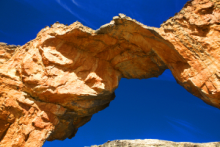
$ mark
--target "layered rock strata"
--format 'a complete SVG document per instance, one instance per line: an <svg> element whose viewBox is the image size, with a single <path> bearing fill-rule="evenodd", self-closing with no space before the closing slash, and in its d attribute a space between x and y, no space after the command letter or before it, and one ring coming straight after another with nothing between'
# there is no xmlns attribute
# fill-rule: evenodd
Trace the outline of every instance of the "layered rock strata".
<svg viewBox="0 0 220 147"><path fill-rule="evenodd" d="M203 143L199 143L181 142L177 142L167 141L151 139L147 139L143 140L118 140L110 141L101 145L94 145L90 147L216 147L220 146L220 142Z"/></svg>
<svg viewBox="0 0 220 147"><path fill-rule="evenodd" d="M10 51L11 47L4 44L0 44L1 61L0 70L0 147L17 146L30 146L37 147L42 146L45 140L51 141L57 139L62 140L68 138L72 138L80 127L90 120L93 114L107 107L111 101L115 96L114 91L117 87L121 78L137 78L141 79L146 78L157 77L162 74L164 70L169 68L172 72L178 83L195 95L210 105L220 108L220 103L219 90L220 92L219 72L220 18L220 2L216 0L194 0L188 2L178 14L161 25L161 28L155 28L146 26L122 14L113 18L111 22L101 27L96 31L84 26L77 21L69 26L57 23L40 31L35 39L22 46L15 47Z"/></svg>

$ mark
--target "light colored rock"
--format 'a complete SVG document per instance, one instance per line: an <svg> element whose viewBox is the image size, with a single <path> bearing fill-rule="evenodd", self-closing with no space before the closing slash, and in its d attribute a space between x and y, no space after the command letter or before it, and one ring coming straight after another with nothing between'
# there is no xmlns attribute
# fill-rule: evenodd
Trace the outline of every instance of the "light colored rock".
<svg viewBox="0 0 220 147"><path fill-rule="evenodd" d="M94 145L90 147L216 147L220 146L220 142L203 143L199 143L181 142L163 141L164 140L149 139L141 140L137 139L139 140L121 140L107 141L109 142L102 144L104 145Z"/></svg>
<svg viewBox="0 0 220 147"><path fill-rule="evenodd" d="M57 139L62 140L68 138L72 138L80 127L90 120L93 114L107 107L114 98L114 91L117 87L121 78L137 78L141 79L146 78L157 77L162 74L165 69L169 68L172 72L178 83L180 84L190 92L203 100L210 105L220 108L219 85L219 47L220 43L219 36L219 22L220 17L219 2L214 0L194 0L188 2L178 14L161 25L161 28L155 28L144 25L122 14L118 17L114 17L110 23L103 26L96 31L84 26L79 21L67 26L56 22L51 28L47 27L41 30L35 39L18 48L14 47L12 53L8 50L12 47L2 43L0 45L0 59L2 62L0 66L0 147L19 146L30 146L37 147L42 146L45 140L51 141Z"/></svg>

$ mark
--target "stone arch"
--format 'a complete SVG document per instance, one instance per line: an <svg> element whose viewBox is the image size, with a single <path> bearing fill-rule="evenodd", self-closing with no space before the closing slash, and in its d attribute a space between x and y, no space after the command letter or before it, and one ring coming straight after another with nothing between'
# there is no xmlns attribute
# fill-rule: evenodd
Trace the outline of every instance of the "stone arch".
<svg viewBox="0 0 220 147"><path fill-rule="evenodd" d="M219 37L214 37L219 35L219 10L217 2L209 1L202 2L195 0L187 3L181 12L161 25L161 28L155 28L146 26L122 14L113 18L110 23L100 27L97 31L84 26L80 23L76 22L68 26L61 24L55 23L51 28L47 27L43 29L38 33L37 38L18 48L12 57L8 61L1 65L0 76L1 101L2 125L0 137L2 146L10 146L14 145L27 146L35 142L36 146L41 146L46 139L49 140L72 138L80 127L90 120L91 116L95 113L107 107L110 101L114 99L114 90L116 89L121 78L137 78L141 79L146 78L156 77L162 74L164 70L169 68L172 72L177 82L187 90L207 103L220 109L219 94L219 59L218 49ZM211 15L209 11L197 11L204 8L213 10ZM14 135L14 141L10 142L7 140ZM206 15L210 17L209 21L206 20ZM193 17L199 17L199 21ZM205 34L202 30L205 26ZM215 41L210 44L210 40Z"/></svg>

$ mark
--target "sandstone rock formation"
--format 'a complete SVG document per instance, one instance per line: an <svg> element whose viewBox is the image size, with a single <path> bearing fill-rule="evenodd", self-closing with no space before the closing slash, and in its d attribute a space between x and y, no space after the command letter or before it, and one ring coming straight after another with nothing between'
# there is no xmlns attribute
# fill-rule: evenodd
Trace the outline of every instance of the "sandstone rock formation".
<svg viewBox="0 0 220 147"><path fill-rule="evenodd" d="M220 109L220 85L219 80L220 76L219 69L220 68L219 64L220 38L220 0L194 0L188 2L184 7L178 14L161 25L161 27L158 31L162 37L170 42L174 47L174 49L181 58L182 59L171 58L170 60L172 64L166 60L164 60L165 63L171 70L178 83L188 90L190 92L196 96L200 98L207 103Z"/></svg>
<svg viewBox="0 0 220 147"><path fill-rule="evenodd" d="M0 42L0 68L1 66L1 65L7 61L12 57L16 50L17 46L13 45L7 45L6 43Z"/></svg>
<svg viewBox="0 0 220 147"><path fill-rule="evenodd" d="M9 51L10 46L1 43L0 49L1 57L0 75L0 147L19 146L30 146L37 147L42 146L45 140L50 140L72 138L80 127L90 120L93 114L107 107L114 98L114 91L117 87L121 78L147 78L156 77L162 74L165 69L169 68L178 82L190 92L200 98L207 103L220 109L220 99L219 94L220 88L219 75L219 67L220 23L220 2L216 0L194 0L187 3L184 7L178 14L161 25L161 28L148 27L122 14L113 18L113 20L96 31L84 26L80 23L76 22L69 26L57 23L54 24L51 28L47 27L41 30L35 39L22 46L15 49L14 53Z"/></svg>
<svg viewBox="0 0 220 147"><path fill-rule="evenodd" d="M147 139L143 140L118 140L110 141L102 145L94 145L90 147L216 147L220 146L220 142L204 143L199 143L181 142L177 142L167 141L152 139Z"/></svg>

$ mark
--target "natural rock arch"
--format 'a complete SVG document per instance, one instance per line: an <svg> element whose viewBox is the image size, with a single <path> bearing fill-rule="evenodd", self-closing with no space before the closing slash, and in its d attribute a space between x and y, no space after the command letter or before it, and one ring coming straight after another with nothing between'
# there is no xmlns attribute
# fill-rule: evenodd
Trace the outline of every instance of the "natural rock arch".
<svg viewBox="0 0 220 147"><path fill-rule="evenodd" d="M74 136L78 128L88 122L93 114L107 107L110 101L114 99L114 91L117 87L121 77L128 78L147 78L156 77L162 74L165 69L169 68L172 72L177 82L190 92L212 106L220 108L220 102L219 93L220 89L219 82L219 60L220 30L220 15L219 2L212 0L194 0L187 3L184 7L178 14L161 25L161 28L148 27L122 14L113 18L111 22L103 26L99 29L95 31L76 22L69 26L57 23L54 24L51 28L47 27L41 30L35 39L22 46L15 49L14 55L11 50L13 47L2 44L0 49L5 53L1 60L3 64L0 67L0 94L1 98L0 105L0 136L1 146L34 146L42 146L45 140L50 140L70 138Z"/></svg>

